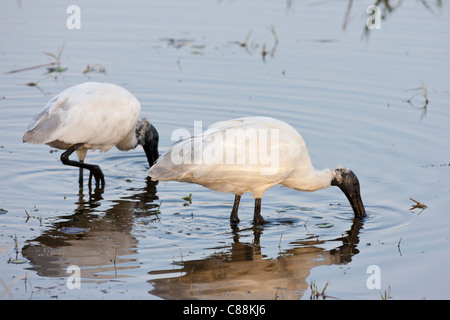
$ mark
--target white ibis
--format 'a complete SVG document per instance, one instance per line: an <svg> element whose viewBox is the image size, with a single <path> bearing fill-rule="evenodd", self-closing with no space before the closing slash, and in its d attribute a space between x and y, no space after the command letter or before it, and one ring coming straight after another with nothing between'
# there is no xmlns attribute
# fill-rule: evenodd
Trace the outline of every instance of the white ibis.
<svg viewBox="0 0 450 320"><path fill-rule="evenodd" d="M173 145L169 150L159 157L157 161L148 171L148 175L154 180L172 180L199 184L216 191L235 194L235 198L230 220L233 224L239 222L238 209L241 195L245 193L252 193L255 199L254 216L253 220L254 224L262 224L264 220L261 215L261 199L264 192L275 185L280 185L302 191L313 191L331 186L337 186L343 191L350 203L356 217L365 217L365 209L360 194L360 187L358 179L351 170L344 168L317 170L313 167L303 138L294 128L286 123L276 119L267 117L249 117L219 122L212 125L200 135L184 139Z"/></svg>
<svg viewBox="0 0 450 320"><path fill-rule="evenodd" d="M23 137L23 142L48 145L55 148L66 150L61 156L62 164L80 167L80 187L82 183L82 171L85 167L90 171L89 186L94 175L97 187L104 186L104 174L98 165L83 163L88 150L99 150L104 153L115 146L120 150L126 151L135 148L138 144L142 145L147 157L150 167L158 157L158 134L155 128L144 118L138 121L141 108L139 101L127 90L114 84L91 82L86 82L67 88L48 102L44 109L33 117ZM70 160L69 156L76 150L79 161Z"/></svg>

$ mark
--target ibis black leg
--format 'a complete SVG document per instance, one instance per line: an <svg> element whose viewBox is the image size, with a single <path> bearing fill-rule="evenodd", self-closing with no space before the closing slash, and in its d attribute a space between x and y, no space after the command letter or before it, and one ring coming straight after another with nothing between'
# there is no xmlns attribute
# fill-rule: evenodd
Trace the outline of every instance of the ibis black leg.
<svg viewBox="0 0 450 320"><path fill-rule="evenodd" d="M83 184L83 167L79 167L79 185L82 186ZM80 163L82 163L85 161L81 160L80 159Z"/></svg>
<svg viewBox="0 0 450 320"><path fill-rule="evenodd" d="M76 144L70 148L61 155L61 160L64 165L68 165L78 167L80 168L80 175L79 179L82 183L82 169L85 168L89 170L90 172L89 184L91 186L92 176L94 176L96 183L96 187L104 187L105 183L104 176L99 166L91 164L87 164L82 161L78 161L70 160L69 156L84 144Z"/></svg>
<svg viewBox="0 0 450 320"><path fill-rule="evenodd" d="M265 221L261 215L261 198L256 198L255 201L254 216L253 220L254 224L258 225L260 224L264 224Z"/></svg>
<svg viewBox="0 0 450 320"><path fill-rule="evenodd" d="M230 222L233 223L239 223L240 219L238 217L238 209L241 196L242 195L235 195L235 198L232 211L230 217Z"/></svg>

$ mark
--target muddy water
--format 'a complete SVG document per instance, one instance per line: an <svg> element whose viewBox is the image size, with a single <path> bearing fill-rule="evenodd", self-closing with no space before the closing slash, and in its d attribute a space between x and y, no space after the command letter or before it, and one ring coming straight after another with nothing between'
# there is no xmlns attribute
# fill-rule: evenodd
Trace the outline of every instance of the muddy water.
<svg viewBox="0 0 450 320"><path fill-rule="evenodd" d="M346 20L347 3L245 1L137 2L133 5L80 1L81 30L67 29L67 6L59 1L33 2L2 2L0 6L0 209L0 298L5 299L310 299L312 282L321 290L328 283L325 294L342 299L377 299L388 290L392 299L448 299L449 229L450 154L449 149L450 91L448 77L450 49L449 5L424 7L421 2L403 2L391 12L382 11L381 29L364 32L369 2L353 4ZM78 170L61 165L59 158L61 152L44 145L26 145L20 140L31 118L54 95L71 85L89 80L118 83L134 93L142 103L142 113L159 129L161 152L172 144L171 135L176 128L194 129L194 121L202 121L204 129L213 122L241 116L264 115L287 121L302 133L316 168L348 166L358 175L368 216L362 221L354 219L351 209L339 190L332 188L307 194L276 186L265 193L261 211L268 223L259 227L252 226L253 200L248 194L241 199L240 224L232 228L228 220L234 196L216 193L199 186L174 182L154 183L145 176L148 164L141 148L128 152L89 153L86 161L101 164L108 184L102 193L78 188ZM55 62L54 56L61 50L59 70L47 74L44 66L10 74L5 72ZM73 274L66 269L72 265L80 267L80 289L73 288ZM372 265L378 266L377 281L366 271ZM414 208L410 198L427 205L426 209ZM192 204L181 199L192 194ZM379 289L370 286L379 280Z"/></svg>

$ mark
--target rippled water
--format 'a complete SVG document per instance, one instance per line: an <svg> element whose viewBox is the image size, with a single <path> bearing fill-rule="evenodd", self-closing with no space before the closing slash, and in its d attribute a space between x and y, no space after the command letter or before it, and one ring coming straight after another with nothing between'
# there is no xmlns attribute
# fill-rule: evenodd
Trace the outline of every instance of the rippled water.
<svg viewBox="0 0 450 320"><path fill-rule="evenodd" d="M369 1L354 2L344 31L347 2L199 1L137 1L133 4L78 1L81 12L81 30L66 29L67 5L58 1L0 1L0 262L0 299L310 299L312 282L321 290L328 281L326 294L340 299L378 299L388 290L392 299L449 299L449 246L450 137L450 83L448 79L450 48L449 3L411 1L394 4L392 12L384 11L380 30L364 31ZM346 199L336 187L307 194L276 186L264 194L261 211L268 224L252 227L253 198L245 194L241 201L239 227L231 227L228 220L234 196L214 192L200 186L173 182L155 183L146 178L147 162L142 150L88 154L88 162L101 164L107 185L103 193L90 193L87 187L78 190L78 170L61 165L60 152L43 145L22 144L21 138L30 120L52 96L71 85L88 80L117 83L132 91L142 103L142 112L159 130L161 152L172 144L171 133L179 127L193 132L194 121L202 121L204 128L217 121L243 116L264 115L287 121L302 133L316 169L346 165L359 176L368 217L356 221ZM45 67L12 73L6 72L56 61L42 51L57 54L62 47L60 66L68 70L45 75ZM69 289L67 269L71 264L81 267L81 290ZM368 266L380 266L380 289L368 289ZM426 209L410 209L413 204L410 197L427 205ZM107 71L82 74L88 65ZM192 204L182 199L192 193Z"/></svg>

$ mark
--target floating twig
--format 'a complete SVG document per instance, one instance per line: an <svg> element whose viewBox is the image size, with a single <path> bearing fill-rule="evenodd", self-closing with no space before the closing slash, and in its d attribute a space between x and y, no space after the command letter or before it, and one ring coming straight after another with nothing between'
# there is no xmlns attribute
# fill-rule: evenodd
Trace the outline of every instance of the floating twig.
<svg viewBox="0 0 450 320"><path fill-rule="evenodd" d="M415 209L423 209L417 214L421 214L424 209L428 206L418 201L411 198L408 198L412 201L416 203L410 207L412 208L408 209L411 211Z"/></svg>
<svg viewBox="0 0 450 320"><path fill-rule="evenodd" d="M21 72L35 69L39 68L52 66L57 65L57 62L51 62L49 63L41 64L33 66L23 68L12 70L5 72L5 74L9 74Z"/></svg>
<svg viewBox="0 0 450 320"><path fill-rule="evenodd" d="M419 208L424 209L428 206L424 204L423 204L420 202L411 198L408 198L412 201L416 203L416 204L412 206L412 209Z"/></svg>
<svg viewBox="0 0 450 320"><path fill-rule="evenodd" d="M89 64L88 64L83 71L83 74L87 76L87 74L92 72L105 74L106 76L106 68L99 64L93 64L92 66Z"/></svg>
<svg viewBox="0 0 450 320"><path fill-rule="evenodd" d="M24 209L25 212L27 216L27 218L25 222L29 222L28 221L30 218L30 216L28 212L26 212L28 211Z"/></svg>

